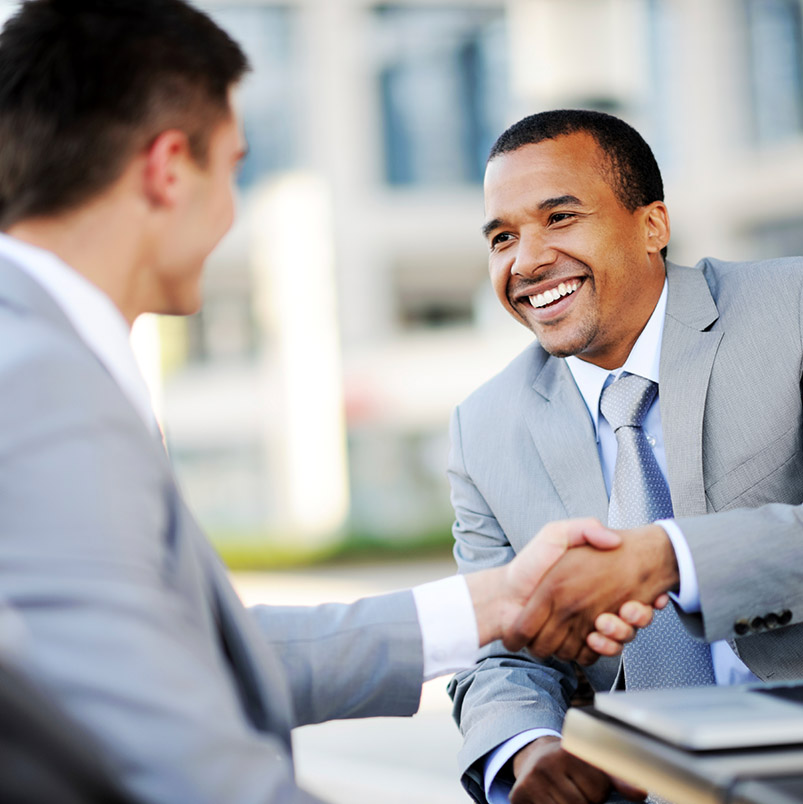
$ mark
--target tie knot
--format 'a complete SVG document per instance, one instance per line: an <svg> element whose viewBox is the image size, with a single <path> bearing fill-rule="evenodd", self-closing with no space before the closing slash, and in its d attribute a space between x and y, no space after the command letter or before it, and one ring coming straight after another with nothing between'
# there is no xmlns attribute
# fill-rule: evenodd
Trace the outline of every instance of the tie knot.
<svg viewBox="0 0 803 804"><path fill-rule="evenodd" d="M631 374L627 374L620 377L603 390L600 402L600 408L603 415L615 432L623 426L640 427L644 418L658 390L657 384L645 378Z"/></svg>

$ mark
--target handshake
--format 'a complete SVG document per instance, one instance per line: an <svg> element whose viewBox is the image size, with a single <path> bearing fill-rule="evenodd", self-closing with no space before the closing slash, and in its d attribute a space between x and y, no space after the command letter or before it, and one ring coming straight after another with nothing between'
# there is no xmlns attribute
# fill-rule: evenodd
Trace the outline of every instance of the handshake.
<svg viewBox="0 0 803 804"><path fill-rule="evenodd" d="M611 531L592 518L549 523L508 565L469 574L466 578L477 618L481 646L500 637L509 650L526 649L542 658L552 655L584 664L592 664L599 655L617 655L636 633L651 622L653 610L668 603L666 592L676 588L679 579L675 555L665 531L658 525L649 525L625 531Z"/></svg>

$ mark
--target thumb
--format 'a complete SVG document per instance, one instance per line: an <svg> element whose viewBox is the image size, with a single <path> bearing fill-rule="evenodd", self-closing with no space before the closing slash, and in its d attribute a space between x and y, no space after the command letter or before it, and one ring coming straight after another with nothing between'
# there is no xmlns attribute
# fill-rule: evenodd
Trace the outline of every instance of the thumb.
<svg viewBox="0 0 803 804"><path fill-rule="evenodd" d="M513 563L515 571L525 576L531 586L535 586L547 572L564 554L570 548L587 544L599 549L613 549L621 544L621 537L616 533L604 527L596 518L584 518L556 521L547 523L524 549L520 551Z"/></svg>
<svg viewBox="0 0 803 804"><path fill-rule="evenodd" d="M594 518L583 518L552 523L544 528L542 532L551 526L559 529L561 536L565 540L567 547L574 547L587 544L599 549L612 549L621 545L622 540L618 533L607 528L598 520Z"/></svg>

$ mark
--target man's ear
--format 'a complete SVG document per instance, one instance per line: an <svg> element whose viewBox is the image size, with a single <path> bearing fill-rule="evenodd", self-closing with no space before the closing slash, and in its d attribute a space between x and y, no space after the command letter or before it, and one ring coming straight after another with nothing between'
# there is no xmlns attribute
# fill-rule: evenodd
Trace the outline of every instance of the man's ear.
<svg viewBox="0 0 803 804"><path fill-rule="evenodd" d="M647 253L658 253L668 244L670 237L670 224L668 212L665 204L661 201L656 201L643 208L646 233Z"/></svg>
<svg viewBox="0 0 803 804"><path fill-rule="evenodd" d="M145 162L143 178L145 193L151 203L158 206L173 206L178 200L182 186L181 180L190 164L194 162L191 154L188 137L183 131L171 129L160 133L152 142L145 153Z"/></svg>

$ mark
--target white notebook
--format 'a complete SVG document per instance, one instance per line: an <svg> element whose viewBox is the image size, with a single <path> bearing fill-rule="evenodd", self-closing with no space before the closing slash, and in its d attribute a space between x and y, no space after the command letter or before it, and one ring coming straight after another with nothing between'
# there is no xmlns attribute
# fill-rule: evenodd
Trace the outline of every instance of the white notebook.
<svg viewBox="0 0 803 804"><path fill-rule="evenodd" d="M597 693L593 704L598 711L649 734L684 748L701 751L759 746L803 744L803 684L767 684L661 689L627 692Z"/></svg>

